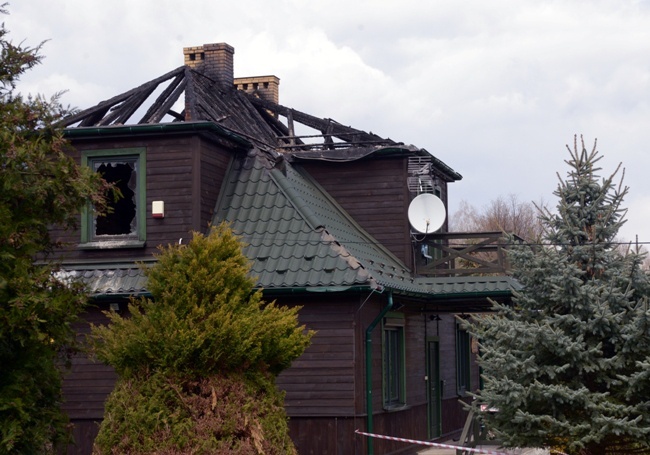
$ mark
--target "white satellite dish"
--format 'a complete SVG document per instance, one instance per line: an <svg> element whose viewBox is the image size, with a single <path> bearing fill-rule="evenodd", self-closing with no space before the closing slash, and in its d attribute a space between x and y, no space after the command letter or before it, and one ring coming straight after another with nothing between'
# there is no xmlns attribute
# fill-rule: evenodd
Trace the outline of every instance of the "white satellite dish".
<svg viewBox="0 0 650 455"><path fill-rule="evenodd" d="M442 226L446 218L446 209L441 199L434 195L429 193L425 193L419 195L412 200L408 209L408 218L411 225L416 231L426 234L433 233L439 230Z"/></svg>

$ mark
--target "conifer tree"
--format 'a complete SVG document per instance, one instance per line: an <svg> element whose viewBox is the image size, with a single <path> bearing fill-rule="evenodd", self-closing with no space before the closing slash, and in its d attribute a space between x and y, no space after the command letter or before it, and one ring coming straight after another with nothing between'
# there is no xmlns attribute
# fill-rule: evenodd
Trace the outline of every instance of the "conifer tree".
<svg viewBox="0 0 650 455"><path fill-rule="evenodd" d="M614 181L619 170L601 181L598 164L602 156L594 148L589 152L576 138L567 163L570 169L565 180L561 179L555 194L558 199L556 214L546 210L539 211L545 230L545 245L536 248L519 245L511 250L510 257L515 277L524 288L514 296L514 305L494 304L494 313L476 318L468 328L480 341L481 353L479 362L483 372L484 388L478 392L473 408L506 446L554 448L571 455L650 453L650 314L648 307L650 280L641 267L642 257L634 253L622 254L615 242L616 235L624 220L623 199L629 189Z"/></svg>
<svg viewBox="0 0 650 455"><path fill-rule="evenodd" d="M69 146L56 122L66 114L57 97L47 100L41 96L24 96L16 90L20 77L41 62L40 45L33 48L11 43L3 23L0 27L0 453L41 454L52 452L57 444L64 444L68 439L67 417L62 411L62 365L76 338L71 325L87 301L87 297L78 286L63 283L55 277L56 266L48 255L61 245L49 235L48 227L54 224L72 228L77 224L81 207L91 201L102 207L104 185L98 175L77 165L66 153ZM5 14L4 5L0 5L0 14Z"/></svg>
<svg viewBox="0 0 650 455"><path fill-rule="evenodd" d="M254 280L249 276L250 264L242 252L239 240L224 223L205 236L196 232L189 245L171 245L163 249L156 264L147 272L148 286L153 298L133 299L129 306L130 318L109 312L111 323L107 326L93 328L93 341L98 358L116 369L119 377L115 390L107 400L105 417L96 440L95 452L101 454L288 454L296 452L288 435L287 419L283 406L283 396L275 387L275 377L305 350L311 336L297 321L297 308L281 307L261 301L261 290L254 291Z"/></svg>

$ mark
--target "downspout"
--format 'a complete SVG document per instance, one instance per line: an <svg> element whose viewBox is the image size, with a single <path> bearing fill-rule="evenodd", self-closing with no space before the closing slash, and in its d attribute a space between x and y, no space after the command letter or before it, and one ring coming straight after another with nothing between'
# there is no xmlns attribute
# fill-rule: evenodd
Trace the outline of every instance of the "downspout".
<svg viewBox="0 0 650 455"><path fill-rule="evenodd" d="M393 306L393 299L392 290L388 294L388 304L368 327L365 334L366 378L366 401L367 425L366 432L373 433L373 416L372 393L372 332L376 326L391 309ZM368 439L368 455L374 455L373 437L369 436Z"/></svg>

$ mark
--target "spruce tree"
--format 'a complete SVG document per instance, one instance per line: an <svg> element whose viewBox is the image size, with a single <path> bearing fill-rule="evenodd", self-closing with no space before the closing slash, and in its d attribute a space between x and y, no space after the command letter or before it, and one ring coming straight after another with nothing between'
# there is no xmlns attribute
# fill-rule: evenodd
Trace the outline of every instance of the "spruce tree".
<svg viewBox="0 0 650 455"><path fill-rule="evenodd" d="M296 452L288 435L287 419L283 406L283 395L275 387L275 377L305 350L311 336L297 321L297 308L282 307L261 301L261 290L254 291L254 279L249 276L250 264L242 252L239 241L226 224L213 228L208 236L196 233L188 245L171 245L162 249L157 262L147 273L151 298L133 299L129 306L130 318L109 312L111 325L93 328L93 342L98 358L116 369L119 377L115 390L107 400L105 417L96 440L95 454L288 454Z"/></svg>
<svg viewBox="0 0 650 455"><path fill-rule="evenodd" d="M569 171L554 193L558 199L556 213L540 209L540 217L545 229L544 245L535 247L522 245L514 246L509 255L515 278L522 284L522 290L515 293L514 305L494 304L493 313L475 318L468 328L480 342L480 362L485 386L478 393L472 407L506 446L554 448L568 454L650 453L650 313L648 309L650 282L648 275L641 269L642 257L634 252L623 253L617 246L616 237L625 215L622 203L628 189L615 179L619 169L607 178L600 179L598 163L602 157L595 148L589 152L576 138L568 160Z"/></svg>

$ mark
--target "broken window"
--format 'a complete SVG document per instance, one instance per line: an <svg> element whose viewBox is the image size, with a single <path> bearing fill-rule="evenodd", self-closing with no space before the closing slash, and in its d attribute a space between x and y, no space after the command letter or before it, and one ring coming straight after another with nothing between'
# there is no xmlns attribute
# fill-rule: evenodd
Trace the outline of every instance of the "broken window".
<svg viewBox="0 0 650 455"><path fill-rule="evenodd" d="M144 171L145 167L145 150L140 148L105 151L86 151L82 157L82 163L101 175L105 180L113 185L116 191L109 193L107 202L108 210L102 214L98 214L91 206L86 210L86 214L82 219L82 244L87 244L86 248L92 248L95 244L100 243L99 247L131 247L144 245L146 216L145 179Z"/></svg>
<svg viewBox="0 0 650 455"><path fill-rule="evenodd" d="M136 197L137 187L137 157L125 157L118 160L114 159L110 160L100 159L92 160L93 169L100 174L108 182L113 184L117 190L116 197L109 197L108 210L105 215L95 217L94 224L94 236L101 236L105 235L114 236L118 235L131 236L137 235L137 219L136 215L137 201Z"/></svg>

